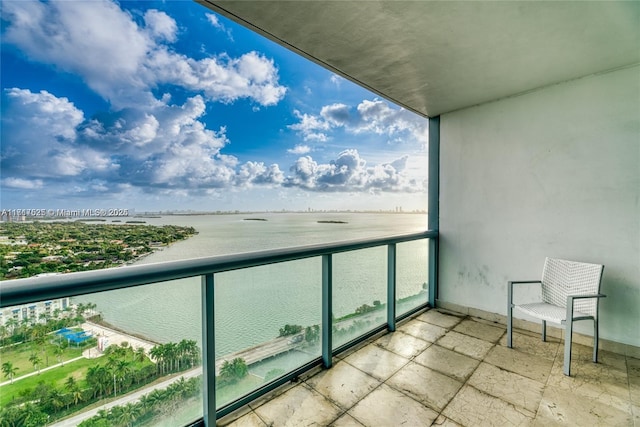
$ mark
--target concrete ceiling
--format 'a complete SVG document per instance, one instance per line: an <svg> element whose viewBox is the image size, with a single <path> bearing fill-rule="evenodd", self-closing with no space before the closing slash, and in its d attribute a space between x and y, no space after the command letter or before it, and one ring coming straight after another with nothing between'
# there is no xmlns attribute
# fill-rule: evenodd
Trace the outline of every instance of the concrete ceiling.
<svg viewBox="0 0 640 427"><path fill-rule="evenodd" d="M552 84L640 63L640 1L617 2L473 1L236 1L197 0L202 4L262 34L349 79L407 108L427 116L432 116L522 93Z"/></svg>

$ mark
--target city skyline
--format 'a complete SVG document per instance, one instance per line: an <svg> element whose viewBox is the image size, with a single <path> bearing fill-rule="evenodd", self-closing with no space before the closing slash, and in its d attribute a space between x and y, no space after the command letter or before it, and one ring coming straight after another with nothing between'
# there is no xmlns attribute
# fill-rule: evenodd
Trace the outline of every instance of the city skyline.
<svg viewBox="0 0 640 427"><path fill-rule="evenodd" d="M2 7L2 120L1 177L3 209L126 209L141 211L180 210L211 211L305 209L378 210L401 205L407 211L426 210L427 120L387 101L195 3L157 2L7 2Z"/></svg>

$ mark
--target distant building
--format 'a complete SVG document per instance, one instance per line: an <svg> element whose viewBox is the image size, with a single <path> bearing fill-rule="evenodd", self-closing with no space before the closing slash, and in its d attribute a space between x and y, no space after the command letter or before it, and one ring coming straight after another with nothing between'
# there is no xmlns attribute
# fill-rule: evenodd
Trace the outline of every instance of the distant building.
<svg viewBox="0 0 640 427"><path fill-rule="evenodd" d="M38 322L42 313L52 317L55 310L63 310L70 306L70 302L68 297L64 298L38 302L15 306L0 308L0 325L5 326L10 319L14 319L18 322L21 322L25 319L31 319L32 322Z"/></svg>

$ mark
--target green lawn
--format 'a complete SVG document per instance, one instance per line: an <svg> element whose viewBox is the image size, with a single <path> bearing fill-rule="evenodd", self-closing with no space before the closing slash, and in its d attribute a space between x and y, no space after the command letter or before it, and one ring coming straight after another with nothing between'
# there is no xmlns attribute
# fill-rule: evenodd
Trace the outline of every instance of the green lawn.
<svg viewBox="0 0 640 427"><path fill-rule="evenodd" d="M12 384L6 384L0 388L0 406L4 406L8 403L15 397L19 397L21 391L30 388L35 388L39 382L43 381L47 384L53 384L60 388L69 376L73 376L77 380L84 379L88 368L98 363L100 359L85 359L81 359L33 376L16 381ZM84 386L81 382L80 387Z"/></svg>
<svg viewBox="0 0 640 427"><path fill-rule="evenodd" d="M18 377L32 372L37 371L29 360L30 355L35 353L41 361L39 365L40 369L57 364L58 360L54 352L56 345L49 342L45 343L45 353L42 352L42 347L32 342L28 342L0 349L0 363L11 362L13 366L19 368L15 376ZM65 361L81 356L84 349L89 347L83 347L77 348L73 345L66 348L62 354L62 360ZM2 374L2 382L9 379ZM47 359L49 363L46 365Z"/></svg>

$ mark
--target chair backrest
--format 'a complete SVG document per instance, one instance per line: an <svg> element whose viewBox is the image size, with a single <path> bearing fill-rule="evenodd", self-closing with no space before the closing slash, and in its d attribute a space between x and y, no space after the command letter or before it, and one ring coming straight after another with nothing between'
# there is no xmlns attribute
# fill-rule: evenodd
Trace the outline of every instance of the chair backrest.
<svg viewBox="0 0 640 427"><path fill-rule="evenodd" d="M566 300L568 295L595 294L599 293L603 269L604 265L577 262L551 258L546 258L543 270L542 281L542 296L543 302L552 304L566 308ZM596 317L597 313L598 298L584 299L576 300L574 306L574 310Z"/></svg>

